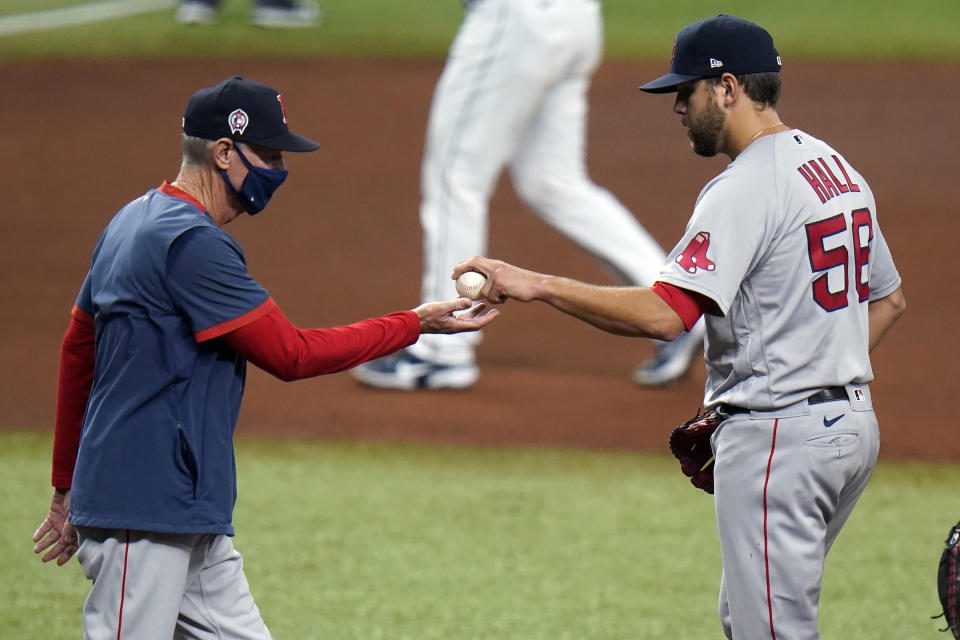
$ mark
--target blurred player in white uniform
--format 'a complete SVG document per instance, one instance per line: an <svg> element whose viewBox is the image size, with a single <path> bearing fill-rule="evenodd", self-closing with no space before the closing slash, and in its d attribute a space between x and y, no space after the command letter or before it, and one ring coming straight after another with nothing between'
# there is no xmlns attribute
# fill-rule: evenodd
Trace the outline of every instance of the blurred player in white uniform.
<svg viewBox="0 0 960 640"><path fill-rule="evenodd" d="M585 164L587 97L591 77L603 58L603 28L600 4L594 0L475 0L466 3L466 13L435 91L429 117L422 171L421 223L423 230L423 259L422 300L445 300L456 294L448 273L464 257L486 253L488 234L488 204L502 170L509 165L515 191L542 219L595 256L622 283L649 286L655 279L665 256L663 249L612 194L590 181ZM361 365L352 372L359 381L374 387L402 389L471 387L479 377L474 351L480 335L467 336L422 337L417 344L393 356ZM702 326L674 343L660 343L655 358L636 369L634 379L641 385L662 385L683 376L702 345Z"/></svg>
<svg viewBox="0 0 960 640"><path fill-rule="evenodd" d="M873 378L869 354L905 309L901 281L879 226L875 199L864 177L831 146L782 122L776 110L780 89L780 58L768 33L756 24L723 14L685 27L676 38L671 72L639 88L652 93L677 92L674 108L699 155L726 154L732 163L701 190L685 233L652 287L600 287L528 271L481 257L462 262L453 273L476 269L490 278L480 294L491 302L540 300L609 332L671 340L705 316L707 377L704 405L727 417L713 436L715 505L723 563L719 610L726 637L741 640L813 640L819 637L817 622L824 558L864 489L876 463L880 439L868 384Z"/></svg>

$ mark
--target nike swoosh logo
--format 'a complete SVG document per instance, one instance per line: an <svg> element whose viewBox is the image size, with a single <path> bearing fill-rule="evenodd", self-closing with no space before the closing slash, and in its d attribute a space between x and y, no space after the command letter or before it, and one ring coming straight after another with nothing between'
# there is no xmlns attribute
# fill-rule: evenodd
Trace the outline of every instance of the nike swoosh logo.
<svg viewBox="0 0 960 640"><path fill-rule="evenodd" d="M842 414L832 419L823 418L823 422L824 426L828 428L834 425L834 424L845 416L845 414Z"/></svg>

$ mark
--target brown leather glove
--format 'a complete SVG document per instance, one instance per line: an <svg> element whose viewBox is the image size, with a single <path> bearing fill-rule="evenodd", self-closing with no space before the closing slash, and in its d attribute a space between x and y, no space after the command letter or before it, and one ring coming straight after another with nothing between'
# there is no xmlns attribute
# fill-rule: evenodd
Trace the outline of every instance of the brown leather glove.
<svg viewBox="0 0 960 640"><path fill-rule="evenodd" d="M714 491L713 482L714 461L710 438L725 418L712 410L702 414L698 411L697 415L672 430L669 439L670 450L680 462L682 472L691 479L690 483L712 495Z"/></svg>
<svg viewBox="0 0 960 640"><path fill-rule="evenodd" d="M948 626L940 631L950 631L955 639L960 639L960 574L960 521L950 531L946 539L939 563L937 576L938 594L942 607L942 613L934 618L938 618L943 615Z"/></svg>

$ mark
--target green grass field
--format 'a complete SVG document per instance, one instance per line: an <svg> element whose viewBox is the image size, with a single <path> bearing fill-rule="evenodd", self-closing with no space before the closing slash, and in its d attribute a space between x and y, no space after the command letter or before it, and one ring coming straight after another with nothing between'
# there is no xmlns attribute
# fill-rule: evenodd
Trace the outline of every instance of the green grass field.
<svg viewBox="0 0 960 640"><path fill-rule="evenodd" d="M175 25L172 9L47 32L0 36L0 57L5 59L58 57L245 58L281 58L321 56L348 57L443 57L463 13L459 0L321 0L325 15L323 25L303 30L263 30L249 25L246 19L251 0L224 0L218 24L203 26ZM603 4L606 24L608 58L667 59L675 32L685 24L724 11L760 22L773 33L785 60L960 60L960 38L956 37L960 19L960 3L955 0L915 0L911 3L888 0L811 0L801 3L774 3L757 0L651 2L634 0L606 0ZM80 4L81 0L5 0L0 7L0 16Z"/></svg>
<svg viewBox="0 0 960 640"><path fill-rule="evenodd" d="M711 498L688 485L669 456L615 452L449 448L406 445L240 440L238 448L240 495L235 522L253 592L275 638L393 640L473 639L528 640L659 638L672 640L721 636L714 608L720 568ZM823 638L836 640L937 638L935 573L941 544L958 511L960 469L951 466L883 463L828 560L822 611ZM32 553L31 537L48 504L49 438L43 434L0 431L0 502L6 509L0 525L0 554L4 559L0 598L0 638L57 640L78 637L80 609L88 586L75 560L64 567L44 565Z"/></svg>

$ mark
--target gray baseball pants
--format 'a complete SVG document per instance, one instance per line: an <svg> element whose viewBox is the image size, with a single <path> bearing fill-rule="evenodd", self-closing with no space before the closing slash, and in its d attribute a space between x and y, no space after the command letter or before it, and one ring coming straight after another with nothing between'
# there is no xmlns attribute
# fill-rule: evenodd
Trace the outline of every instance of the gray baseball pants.
<svg viewBox="0 0 960 640"><path fill-rule="evenodd" d="M77 558L85 574L93 583L83 609L84 640L271 640L270 635L255 604L242 568L243 558L233 547L231 539L226 535L174 534L79 527L80 543Z"/></svg>
<svg viewBox="0 0 960 640"><path fill-rule="evenodd" d="M742 413L725 421L712 437L715 456L715 504L723 564L719 610L726 637L735 640L818 640L819 599L826 555L863 492L876 465L879 447L878 426L867 385L847 385L849 399L808 406L805 401L779 411Z"/></svg>

